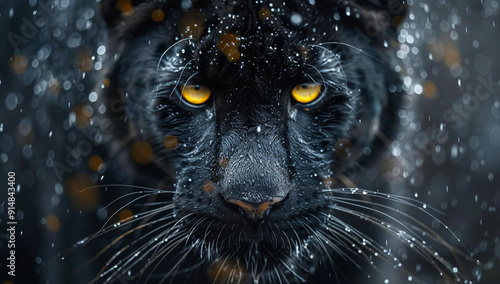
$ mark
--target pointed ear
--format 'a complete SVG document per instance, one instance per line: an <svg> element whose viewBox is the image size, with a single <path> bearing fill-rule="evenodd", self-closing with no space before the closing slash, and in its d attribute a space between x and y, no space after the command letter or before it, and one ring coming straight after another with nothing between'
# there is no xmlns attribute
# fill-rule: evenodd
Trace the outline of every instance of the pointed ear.
<svg viewBox="0 0 500 284"><path fill-rule="evenodd" d="M142 3L151 2L147 0L102 0L100 4L100 11L108 27L111 28L117 25L121 21L123 17L131 16L134 12L134 9Z"/></svg>
<svg viewBox="0 0 500 284"><path fill-rule="evenodd" d="M407 11L407 5L406 0L349 0L345 6L351 15L348 18L354 19L354 24L367 35L374 38L388 38L396 37L397 28L403 21Z"/></svg>

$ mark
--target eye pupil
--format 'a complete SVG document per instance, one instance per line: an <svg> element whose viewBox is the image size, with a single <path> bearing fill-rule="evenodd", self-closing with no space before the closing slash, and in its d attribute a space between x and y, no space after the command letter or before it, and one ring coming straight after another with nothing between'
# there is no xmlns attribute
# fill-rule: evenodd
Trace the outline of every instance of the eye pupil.
<svg viewBox="0 0 500 284"><path fill-rule="evenodd" d="M308 88L307 87L307 84L305 83L304 83L300 86L304 89Z"/></svg>
<svg viewBox="0 0 500 284"><path fill-rule="evenodd" d="M187 102L193 105L200 105L204 103L210 98L211 92L207 87L200 85L184 85L182 88L182 96L185 100Z"/></svg>

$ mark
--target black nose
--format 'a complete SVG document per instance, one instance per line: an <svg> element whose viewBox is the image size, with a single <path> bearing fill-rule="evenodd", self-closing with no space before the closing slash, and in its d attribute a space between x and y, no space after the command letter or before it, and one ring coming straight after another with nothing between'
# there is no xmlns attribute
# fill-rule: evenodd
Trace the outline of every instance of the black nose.
<svg viewBox="0 0 500 284"><path fill-rule="evenodd" d="M251 220L255 220L264 218L269 212L272 206L274 206L281 202L285 198L279 197L275 197L270 200L258 203L253 203L241 200L235 199L229 199L223 198L227 202L233 204L239 207L245 216L246 217Z"/></svg>

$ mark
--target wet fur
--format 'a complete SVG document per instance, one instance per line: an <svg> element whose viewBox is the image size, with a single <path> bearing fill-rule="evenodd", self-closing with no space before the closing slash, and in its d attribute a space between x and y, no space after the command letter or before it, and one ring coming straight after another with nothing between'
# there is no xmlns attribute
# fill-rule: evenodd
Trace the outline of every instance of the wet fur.
<svg viewBox="0 0 500 284"><path fill-rule="evenodd" d="M116 1L103 1L102 10L109 29L105 73L111 84L100 93L101 102L108 106L107 118L112 120L116 130L106 138L111 151L119 151L130 138L149 141L155 153L154 163L139 167L125 154L115 158L136 179L157 186L150 188L135 187L134 191L122 197L124 207L142 203L142 212L122 223L102 229L84 243L119 229L124 230L116 240L123 241L119 250L101 270L95 282L138 281L184 283L295 283L320 281L343 282L354 271L378 270L379 259L397 266L403 263L378 237L382 235L397 239L411 247L442 276L443 281L458 282L463 280L463 275L451 272L452 264L437 256L421 237L427 230L409 213L395 209L394 204L422 214L421 204L409 199L389 196L373 191L343 188L336 180L357 168L370 165L383 151L383 144L376 136L391 137L398 125L397 114L402 94L400 75L394 72L396 25L404 14L404 5L396 1L318 1L315 6L303 1L288 1L284 8L279 0L258 4L242 1L194 1L190 9L183 9L178 1L156 2L131 1L135 5L133 15L125 17L116 9ZM228 194L256 201L267 195L289 192L286 199L261 222L249 221L220 197ZM212 91L211 101L203 108L193 108L182 102L177 86L190 82L208 86ZM300 105L290 100L290 91L296 85L310 80L323 85L321 101L310 105ZM219 36L227 32L237 33L242 40L239 50L242 56L237 62L230 62L216 47ZM187 13L201 10L205 19L203 32L199 38L184 38L179 24ZM163 137L174 135L180 143L174 151L167 151L163 145ZM281 12L273 12L270 20L258 17L260 9L272 6ZM166 19L158 23L152 21L150 15L156 8L164 11ZM369 36L365 28L369 22L379 29L376 37ZM303 17L300 25L291 24L290 17L296 11ZM203 189L209 181L214 191L207 194ZM401 266L403 274L413 275L411 271ZM371 148L371 155L363 155L363 149ZM351 10L352 16L346 16L346 6ZM422 213L433 219L433 212ZM436 236L427 240L441 242Z"/></svg>

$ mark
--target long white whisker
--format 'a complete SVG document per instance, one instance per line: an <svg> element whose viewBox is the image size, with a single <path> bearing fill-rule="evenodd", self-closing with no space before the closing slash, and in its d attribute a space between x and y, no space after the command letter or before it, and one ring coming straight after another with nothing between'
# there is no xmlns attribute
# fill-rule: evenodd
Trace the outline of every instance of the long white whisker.
<svg viewBox="0 0 500 284"><path fill-rule="evenodd" d="M345 88L347 89L348 88L347 77L345 72L343 68L340 60L335 53L334 53L330 50L320 45L311 45L309 46L318 47L324 50L332 55L337 61L339 65L339 67L343 75L344 79Z"/></svg>
<svg viewBox="0 0 500 284"><path fill-rule="evenodd" d="M354 49L382 63L385 63L382 60L371 55L359 48L350 44L341 42L325 42L317 44L320 45L330 45L330 44L346 46Z"/></svg>

